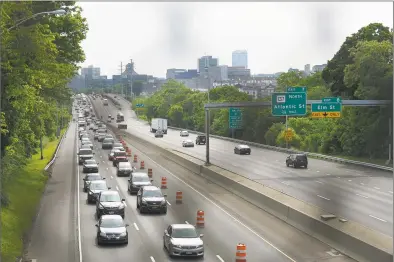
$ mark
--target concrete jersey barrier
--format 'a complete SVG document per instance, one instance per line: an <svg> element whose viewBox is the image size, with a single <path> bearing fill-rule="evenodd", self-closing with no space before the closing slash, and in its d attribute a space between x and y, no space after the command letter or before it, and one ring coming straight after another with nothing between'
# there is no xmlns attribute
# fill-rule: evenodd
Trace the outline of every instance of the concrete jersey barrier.
<svg viewBox="0 0 394 262"><path fill-rule="evenodd" d="M160 152L162 156L182 166L193 173L201 176L215 183L229 191L302 231L331 246L341 252L361 262L389 262L393 261L393 242L392 238L357 223L351 221L343 222L337 218L326 221L322 219L322 215L327 213L322 209L289 196L276 190L214 165L206 166L202 160L175 150L161 147L146 140L136 135L119 130L111 124L107 126L116 134L121 134L125 137L129 138L133 141L148 147L154 148L156 152Z"/></svg>
<svg viewBox="0 0 394 262"><path fill-rule="evenodd" d="M297 150L278 147L262 144L257 143L243 140L235 139L227 137L219 136L210 134L210 138L211 137L236 143L249 145L252 146L280 152L291 154L296 153L304 153L311 157L333 162L337 162L339 163L356 165L371 168L377 169L385 171L393 172L393 167L385 166L364 162L335 157L316 153L299 151ZM199 135L204 135L206 134L201 132L170 126L168 126L169 129L178 130L186 130L191 133ZM108 99L114 104L119 107L120 106L119 102L115 100L109 95L103 95Z"/></svg>

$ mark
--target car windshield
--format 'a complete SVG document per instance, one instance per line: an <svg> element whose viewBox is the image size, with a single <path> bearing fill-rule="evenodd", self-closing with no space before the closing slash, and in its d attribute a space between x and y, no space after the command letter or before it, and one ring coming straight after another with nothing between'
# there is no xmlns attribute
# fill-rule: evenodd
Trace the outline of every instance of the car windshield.
<svg viewBox="0 0 394 262"><path fill-rule="evenodd" d="M172 237L175 238L197 238L198 236L196 230L193 228L173 228L172 233Z"/></svg>
<svg viewBox="0 0 394 262"><path fill-rule="evenodd" d="M148 176L133 176L132 181L135 182L148 182L150 181Z"/></svg>
<svg viewBox="0 0 394 262"><path fill-rule="evenodd" d="M93 190L107 190L107 188L106 183L91 183L90 185L90 189Z"/></svg>
<svg viewBox="0 0 394 262"><path fill-rule="evenodd" d="M96 164L96 161L92 159L88 159L90 160L85 160L85 164L91 165L89 164Z"/></svg>
<svg viewBox="0 0 394 262"><path fill-rule="evenodd" d="M160 190L146 190L145 192L144 190L143 196L146 197L162 197L162 194Z"/></svg>
<svg viewBox="0 0 394 262"><path fill-rule="evenodd" d="M131 169L131 166L129 162L120 162L119 164L119 168L122 169Z"/></svg>
<svg viewBox="0 0 394 262"><path fill-rule="evenodd" d="M121 156L127 156L125 151L116 151L115 154L116 157Z"/></svg>
<svg viewBox="0 0 394 262"><path fill-rule="evenodd" d="M103 202L120 202L121 200L119 194L104 194L102 195L101 196L100 201Z"/></svg>
<svg viewBox="0 0 394 262"><path fill-rule="evenodd" d="M97 175L89 175L91 176L87 176L87 180L90 181L101 180L101 177Z"/></svg>
<svg viewBox="0 0 394 262"><path fill-rule="evenodd" d="M84 149L82 150L80 150L80 155L88 155L92 154L92 150Z"/></svg>
<svg viewBox="0 0 394 262"><path fill-rule="evenodd" d="M101 221L100 227L107 228L114 228L123 227L125 226L123 220L124 219L116 218L106 218Z"/></svg>

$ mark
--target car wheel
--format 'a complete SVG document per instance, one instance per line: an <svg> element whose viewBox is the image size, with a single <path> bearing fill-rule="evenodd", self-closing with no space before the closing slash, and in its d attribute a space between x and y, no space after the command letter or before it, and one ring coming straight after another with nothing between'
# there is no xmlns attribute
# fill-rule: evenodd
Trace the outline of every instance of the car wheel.
<svg viewBox="0 0 394 262"><path fill-rule="evenodd" d="M286 161L286 166L289 167L289 163L287 162Z"/></svg>
<svg viewBox="0 0 394 262"><path fill-rule="evenodd" d="M86 188L85 188L83 188L83 192L85 192L86 194L87 190Z"/></svg>
<svg viewBox="0 0 394 262"><path fill-rule="evenodd" d="M167 208L165 208L162 213L165 214L167 214Z"/></svg>
<svg viewBox="0 0 394 262"><path fill-rule="evenodd" d="M140 207L138 201L137 201L136 206L138 210Z"/></svg>
<svg viewBox="0 0 394 262"><path fill-rule="evenodd" d="M101 244L101 242L98 237L96 237L97 245L100 246Z"/></svg>
<svg viewBox="0 0 394 262"><path fill-rule="evenodd" d="M308 165L305 165L305 169L307 169Z"/></svg>

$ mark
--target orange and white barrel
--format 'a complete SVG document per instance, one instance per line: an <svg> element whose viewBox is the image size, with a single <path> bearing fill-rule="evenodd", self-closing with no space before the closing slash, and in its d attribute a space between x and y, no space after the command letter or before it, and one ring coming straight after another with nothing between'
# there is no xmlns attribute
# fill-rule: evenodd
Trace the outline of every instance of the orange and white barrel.
<svg viewBox="0 0 394 262"><path fill-rule="evenodd" d="M167 178L166 177L162 177L161 180L161 188L163 189L167 189Z"/></svg>
<svg viewBox="0 0 394 262"><path fill-rule="evenodd" d="M183 201L183 195L182 191L177 191L176 194L176 202L177 204L181 204Z"/></svg>
<svg viewBox="0 0 394 262"><path fill-rule="evenodd" d="M133 162L137 163L137 155L135 153Z"/></svg>
<svg viewBox="0 0 394 262"><path fill-rule="evenodd" d="M152 168L148 168L148 177L151 178L153 177L153 172Z"/></svg>
<svg viewBox="0 0 394 262"><path fill-rule="evenodd" d="M205 225L205 217L204 219L205 214L204 211L200 210L198 210L197 213L196 226L199 227L204 227Z"/></svg>
<svg viewBox="0 0 394 262"><path fill-rule="evenodd" d="M141 161L140 165L140 169L145 169L145 166L144 161Z"/></svg>
<svg viewBox="0 0 394 262"><path fill-rule="evenodd" d="M245 262L247 261L246 254L246 245L241 243L240 242L237 246L236 251L236 255L235 262Z"/></svg>

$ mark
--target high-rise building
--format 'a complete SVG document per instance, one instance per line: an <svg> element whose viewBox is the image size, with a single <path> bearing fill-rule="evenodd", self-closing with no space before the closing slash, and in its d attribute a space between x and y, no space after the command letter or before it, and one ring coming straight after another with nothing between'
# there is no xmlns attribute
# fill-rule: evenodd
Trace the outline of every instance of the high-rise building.
<svg viewBox="0 0 394 262"><path fill-rule="evenodd" d="M214 81L220 82L223 81L227 81L228 79L228 66L226 65L220 65L222 66L217 66L208 68L208 76Z"/></svg>
<svg viewBox="0 0 394 262"><path fill-rule="evenodd" d="M246 50L237 50L232 52L232 67L241 67L248 68L248 54Z"/></svg>
<svg viewBox="0 0 394 262"><path fill-rule="evenodd" d="M91 65L86 68L82 68L81 71L81 76L85 77L83 78L94 79L99 79L100 77L100 68L97 67L93 67L93 65Z"/></svg>
<svg viewBox="0 0 394 262"><path fill-rule="evenodd" d="M198 59L198 69L200 73L203 72L205 72L205 68L213 67L214 66L218 66L218 59L211 56L204 56Z"/></svg>
<svg viewBox="0 0 394 262"><path fill-rule="evenodd" d="M306 76L310 75L311 73L311 68L310 64L306 64L304 67L304 72Z"/></svg>
<svg viewBox="0 0 394 262"><path fill-rule="evenodd" d="M250 69L246 69L245 67L228 67L228 78L231 79L246 79L250 77L251 75Z"/></svg>

